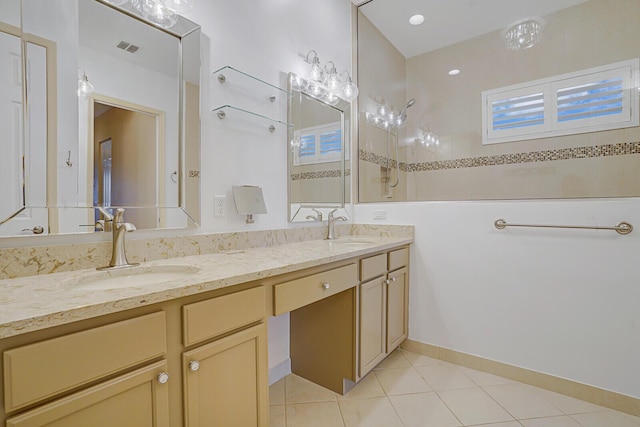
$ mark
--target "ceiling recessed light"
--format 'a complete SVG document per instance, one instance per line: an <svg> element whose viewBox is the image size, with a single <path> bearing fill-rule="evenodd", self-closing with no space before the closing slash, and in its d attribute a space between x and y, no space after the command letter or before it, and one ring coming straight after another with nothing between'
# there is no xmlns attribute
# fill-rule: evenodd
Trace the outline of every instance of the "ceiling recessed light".
<svg viewBox="0 0 640 427"><path fill-rule="evenodd" d="M420 14L418 14L411 16L409 19L409 23L412 25L416 26L422 24L425 20L424 16Z"/></svg>
<svg viewBox="0 0 640 427"><path fill-rule="evenodd" d="M456 75L460 74L461 71L458 69L453 69L448 72L448 75L452 76L456 76Z"/></svg>

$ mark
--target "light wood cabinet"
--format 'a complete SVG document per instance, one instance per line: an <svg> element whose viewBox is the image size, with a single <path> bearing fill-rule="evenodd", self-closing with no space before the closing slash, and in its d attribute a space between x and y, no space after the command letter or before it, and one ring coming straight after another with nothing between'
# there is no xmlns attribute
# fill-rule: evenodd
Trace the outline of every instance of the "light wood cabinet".
<svg viewBox="0 0 640 427"><path fill-rule="evenodd" d="M408 336L408 265L408 248L403 248L360 260L360 276L362 281L377 276L376 278L360 284L359 301L360 322L359 327L359 378L363 377L403 342Z"/></svg>
<svg viewBox="0 0 640 427"><path fill-rule="evenodd" d="M386 354L390 353L402 343L408 337L408 313L407 309L408 303L408 278L407 269L406 267L388 274L388 279L384 281L386 288L386 347L385 345Z"/></svg>
<svg viewBox="0 0 640 427"><path fill-rule="evenodd" d="M268 382L266 364L267 356L266 327L263 323L183 354L183 371L187 427L268 427Z"/></svg>
<svg viewBox="0 0 640 427"><path fill-rule="evenodd" d="M235 426L242 427L268 427L268 378L266 316L267 305L265 288L258 283L239 285L236 291L228 289L178 299L151 306L72 324L0 341L4 363L2 374L4 406L0 412L0 425L15 427L129 427Z"/></svg>
<svg viewBox="0 0 640 427"><path fill-rule="evenodd" d="M37 427L41 426L58 427L129 427L169 427L169 402L168 385L160 382L158 376L167 370L166 362L162 361L108 381L8 419L6 423L6 427Z"/></svg>
<svg viewBox="0 0 640 427"><path fill-rule="evenodd" d="M380 277L360 285L360 332L359 336L360 362L360 377L365 375L387 356L386 352L385 339L386 333L385 316L386 304L385 285L386 277Z"/></svg>

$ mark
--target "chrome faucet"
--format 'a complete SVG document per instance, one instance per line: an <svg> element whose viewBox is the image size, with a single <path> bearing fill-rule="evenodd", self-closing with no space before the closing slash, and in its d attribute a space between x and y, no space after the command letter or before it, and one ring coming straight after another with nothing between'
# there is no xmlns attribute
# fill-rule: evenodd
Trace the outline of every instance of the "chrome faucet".
<svg viewBox="0 0 640 427"><path fill-rule="evenodd" d="M122 208L116 208L115 215L111 216L106 210L99 208L105 217L105 223L111 223L112 234L113 238L112 253L111 260L107 266L96 268L99 270L105 270L136 266L140 263L129 263L126 257L125 244L125 233L135 231L136 227L131 223L127 223L123 221L123 218L125 210Z"/></svg>
<svg viewBox="0 0 640 427"><path fill-rule="evenodd" d="M331 240L335 239L334 232L334 226L335 222L340 221L346 221L347 219L343 216L334 217L334 213L338 210L334 209L328 213L328 225L327 234L325 240Z"/></svg>
<svg viewBox="0 0 640 427"><path fill-rule="evenodd" d="M306 219L311 219L314 221L322 222L323 220L323 213L320 211L314 208L312 208L312 211L316 212L317 215L308 215L307 214Z"/></svg>

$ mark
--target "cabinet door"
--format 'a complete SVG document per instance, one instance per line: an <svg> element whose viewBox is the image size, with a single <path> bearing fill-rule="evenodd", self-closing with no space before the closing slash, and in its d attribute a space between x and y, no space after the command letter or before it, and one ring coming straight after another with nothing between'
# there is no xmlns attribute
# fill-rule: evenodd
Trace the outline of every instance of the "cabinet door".
<svg viewBox="0 0 640 427"><path fill-rule="evenodd" d="M385 320L384 316L385 312L385 278L381 277L360 285L360 377L363 377L385 357Z"/></svg>
<svg viewBox="0 0 640 427"><path fill-rule="evenodd" d="M268 427L268 386L267 363L266 328L265 324L260 324L183 354L183 363L185 399L185 422L187 427Z"/></svg>
<svg viewBox="0 0 640 427"><path fill-rule="evenodd" d="M166 361L161 361L74 394L8 419L5 423L7 427L114 427L169 427L169 404L168 385L158 381L159 375L166 371Z"/></svg>
<svg viewBox="0 0 640 427"><path fill-rule="evenodd" d="M404 268L389 274L387 285L387 329L386 352L389 353L399 346L408 336L407 314L408 290L407 269Z"/></svg>

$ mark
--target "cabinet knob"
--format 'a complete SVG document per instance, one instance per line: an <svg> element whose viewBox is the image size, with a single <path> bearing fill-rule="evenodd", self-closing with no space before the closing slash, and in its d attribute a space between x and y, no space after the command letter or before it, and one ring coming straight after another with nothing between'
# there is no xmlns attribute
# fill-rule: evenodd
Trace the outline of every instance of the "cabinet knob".
<svg viewBox="0 0 640 427"><path fill-rule="evenodd" d="M330 289L330 284L328 283L324 283L323 285L322 283L322 287L325 291L326 290Z"/></svg>
<svg viewBox="0 0 640 427"><path fill-rule="evenodd" d="M391 280L393 282L397 281L396 280L396 277L392 277Z"/></svg>
<svg viewBox="0 0 640 427"><path fill-rule="evenodd" d="M200 365L199 361L195 360L194 360L189 363L189 367L190 371L195 372L199 370Z"/></svg>
<svg viewBox="0 0 640 427"><path fill-rule="evenodd" d="M158 376L157 379L158 383L162 384L166 384L168 382L169 378L169 374L165 372L161 372Z"/></svg>

